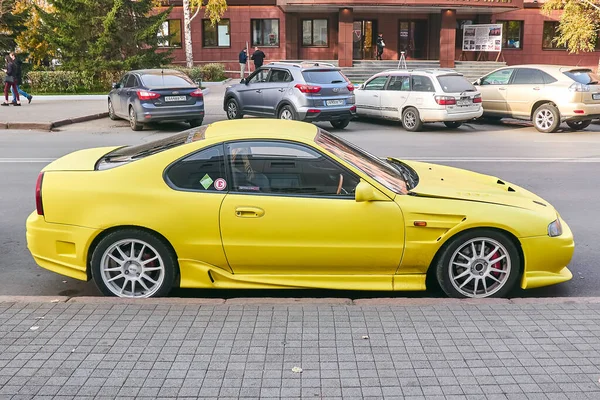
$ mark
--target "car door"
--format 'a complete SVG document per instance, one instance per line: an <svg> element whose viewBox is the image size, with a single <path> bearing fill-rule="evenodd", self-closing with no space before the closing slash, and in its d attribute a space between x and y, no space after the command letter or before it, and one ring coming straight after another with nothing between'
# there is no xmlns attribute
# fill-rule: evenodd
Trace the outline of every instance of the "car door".
<svg viewBox="0 0 600 400"><path fill-rule="evenodd" d="M507 91L509 83L514 71L514 68L505 68L493 72L485 77L481 78L477 87L481 93L482 97L482 105L484 109L484 114L500 116L509 116L507 103L508 97Z"/></svg>
<svg viewBox="0 0 600 400"><path fill-rule="evenodd" d="M262 96L263 102L261 108L265 114L271 114L275 115L277 106L290 86L292 81L291 73L287 69L271 68L271 70L267 80L262 89Z"/></svg>
<svg viewBox="0 0 600 400"><path fill-rule="evenodd" d="M381 95L388 80L389 75L381 75L373 78L366 82L362 87L355 91L355 97L357 112L360 115L371 117L381 117Z"/></svg>
<svg viewBox="0 0 600 400"><path fill-rule="evenodd" d="M124 110L122 104L122 97L124 93L126 83L129 78L130 74L125 74L119 82L119 86L115 90L111 99L116 114L120 116L127 116L127 110Z"/></svg>
<svg viewBox="0 0 600 400"><path fill-rule="evenodd" d="M385 88L381 93L380 99L381 103L381 114L383 118L397 120L401 120L402 109L408 98L410 91L410 81L408 75L392 75L389 80Z"/></svg>
<svg viewBox="0 0 600 400"><path fill-rule="evenodd" d="M534 68L516 68L511 81L508 86L507 103L507 112L513 116L519 118L524 118L529 119L531 116L531 109L534 103L544 97L545 88L544 79L541 71Z"/></svg>
<svg viewBox="0 0 600 400"><path fill-rule="evenodd" d="M410 91L405 105L416 107L422 120L429 120L428 112L432 111L436 112L438 110L438 106L435 100L435 87L430 76L421 75L412 73L410 77Z"/></svg>
<svg viewBox="0 0 600 400"><path fill-rule="evenodd" d="M404 228L402 213L394 201L356 202L354 196L354 190L359 182L357 175L314 148L293 141L241 141L226 143L225 147L232 176L231 190L223 201L220 216L223 245L230 266L235 274L316 275L394 275L403 252Z"/></svg>
<svg viewBox="0 0 600 400"><path fill-rule="evenodd" d="M252 113L259 114L263 113L264 108L263 91L266 86L270 69L261 67L248 77L245 84L240 85L239 92L241 103L242 113Z"/></svg>
<svg viewBox="0 0 600 400"><path fill-rule="evenodd" d="M121 109L124 115L128 115L128 105L130 104L130 100L133 94L135 97L135 91L134 89L136 85L136 78L134 74L129 74L124 86L121 91L120 95Z"/></svg>

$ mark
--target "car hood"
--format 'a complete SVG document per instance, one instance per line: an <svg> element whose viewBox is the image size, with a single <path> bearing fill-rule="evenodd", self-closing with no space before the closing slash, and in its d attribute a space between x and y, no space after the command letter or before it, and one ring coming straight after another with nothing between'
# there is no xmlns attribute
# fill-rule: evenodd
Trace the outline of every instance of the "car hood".
<svg viewBox="0 0 600 400"><path fill-rule="evenodd" d="M489 203L521 208L536 211L555 213L554 208L547 202L538 196L518 186L495 177L457 168L414 161L409 161L394 159L409 166L415 170L419 178L418 184L409 192L419 196L442 198Z"/></svg>

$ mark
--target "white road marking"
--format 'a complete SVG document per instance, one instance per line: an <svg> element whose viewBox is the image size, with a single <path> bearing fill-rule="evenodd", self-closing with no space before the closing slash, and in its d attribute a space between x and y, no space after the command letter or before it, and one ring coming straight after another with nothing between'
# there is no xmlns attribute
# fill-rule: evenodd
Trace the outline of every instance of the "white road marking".
<svg viewBox="0 0 600 400"><path fill-rule="evenodd" d="M0 163L49 163L56 160L55 158L0 158Z"/></svg>

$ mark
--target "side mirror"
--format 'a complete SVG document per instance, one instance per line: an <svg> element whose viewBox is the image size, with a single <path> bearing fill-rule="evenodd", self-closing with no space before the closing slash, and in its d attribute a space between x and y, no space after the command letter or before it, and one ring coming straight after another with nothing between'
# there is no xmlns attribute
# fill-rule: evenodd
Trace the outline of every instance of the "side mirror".
<svg viewBox="0 0 600 400"><path fill-rule="evenodd" d="M362 83L358 85L357 88L357 89L362 90L364 89L364 83Z"/></svg>
<svg viewBox="0 0 600 400"><path fill-rule="evenodd" d="M120 88L120 83L113 83L112 86L113 89L117 89Z"/></svg>
<svg viewBox="0 0 600 400"><path fill-rule="evenodd" d="M478 78L474 83L473 81L473 85L477 85L475 86L481 85L481 78Z"/></svg>
<svg viewBox="0 0 600 400"><path fill-rule="evenodd" d="M389 200L385 195L376 189L368 183L362 180L361 180L357 186L355 190L355 201L358 202L383 201Z"/></svg>

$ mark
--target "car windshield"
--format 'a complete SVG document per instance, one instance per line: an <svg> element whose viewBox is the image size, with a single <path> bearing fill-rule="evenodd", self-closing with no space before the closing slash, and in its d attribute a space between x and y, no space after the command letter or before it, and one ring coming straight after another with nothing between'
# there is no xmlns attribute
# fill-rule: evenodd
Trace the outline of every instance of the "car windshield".
<svg viewBox="0 0 600 400"><path fill-rule="evenodd" d="M307 83L321 84L325 84L342 83L346 82L346 78L344 76L340 71L336 70L307 70L302 72L303 77Z"/></svg>
<svg viewBox="0 0 600 400"><path fill-rule="evenodd" d="M589 69L581 69L577 70L571 70L562 73L575 81L582 84L598 84L600 81L600 77L591 70Z"/></svg>
<svg viewBox="0 0 600 400"><path fill-rule="evenodd" d="M443 91L449 93L468 92L472 92L476 91L473 85L466 79L462 76L458 75L443 75L437 77L439 83Z"/></svg>
<svg viewBox="0 0 600 400"><path fill-rule="evenodd" d="M326 131L319 129L319 132L315 138L315 142L331 153L339 157L371 177L390 190L398 194L407 194L408 190L407 183L401 174L389 164L346 141Z"/></svg>
<svg viewBox="0 0 600 400"><path fill-rule="evenodd" d="M145 74L141 76L142 81L145 87L150 88L180 88L195 87L195 85L188 77L183 75L179 75L163 74L158 73L156 74Z"/></svg>

